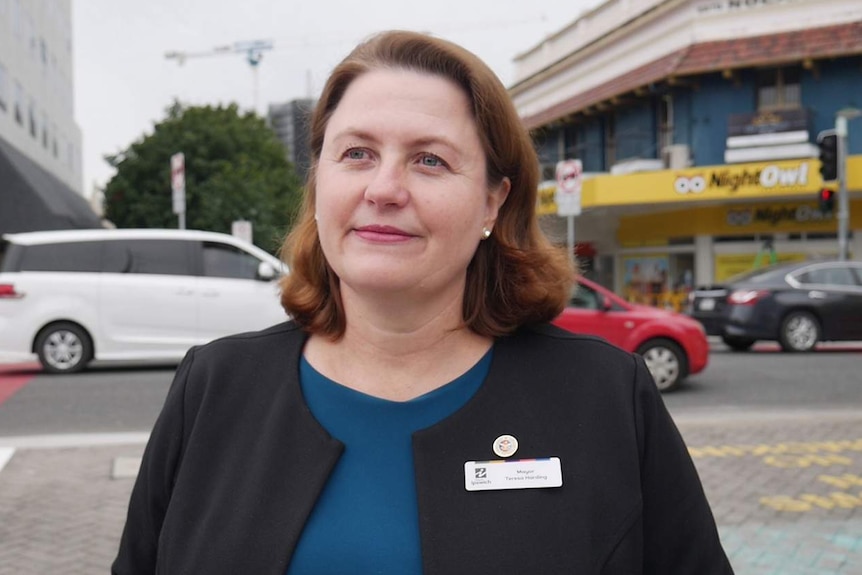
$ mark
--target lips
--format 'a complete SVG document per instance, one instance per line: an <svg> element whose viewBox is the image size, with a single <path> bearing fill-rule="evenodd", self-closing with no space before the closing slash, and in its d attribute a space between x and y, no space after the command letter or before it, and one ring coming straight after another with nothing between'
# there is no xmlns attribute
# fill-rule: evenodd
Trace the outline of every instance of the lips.
<svg viewBox="0 0 862 575"><path fill-rule="evenodd" d="M391 226L379 225L366 225L354 229L355 233L360 237L368 241L383 242L404 242L414 237L414 235L399 228Z"/></svg>

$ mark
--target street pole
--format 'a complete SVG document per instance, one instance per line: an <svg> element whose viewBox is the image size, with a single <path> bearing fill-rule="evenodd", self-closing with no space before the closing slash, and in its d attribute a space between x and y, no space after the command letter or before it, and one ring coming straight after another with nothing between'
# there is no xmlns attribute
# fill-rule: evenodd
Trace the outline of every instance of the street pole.
<svg viewBox="0 0 862 575"><path fill-rule="evenodd" d="M838 189L838 203L839 207L837 216L838 222L838 256L840 261L846 261L848 257L848 238L849 206L846 177L847 122L847 118L839 113L836 118L835 127L837 138L836 144Z"/></svg>
<svg viewBox="0 0 862 575"><path fill-rule="evenodd" d="M844 108L837 112L835 121L837 168L838 186L838 202L839 208L837 216L838 222L838 233L839 261L845 261L849 259L849 244L848 240L849 216L849 201L847 185L847 171L846 166L847 150L848 120L862 115L862 110L854 108Z"/></svg>

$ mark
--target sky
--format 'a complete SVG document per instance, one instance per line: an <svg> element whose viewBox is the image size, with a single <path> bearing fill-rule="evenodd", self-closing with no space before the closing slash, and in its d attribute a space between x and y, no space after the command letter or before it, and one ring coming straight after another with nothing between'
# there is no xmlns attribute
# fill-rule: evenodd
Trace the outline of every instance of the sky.
<svg viewBox="0 0 862 575"><path fill-rule="evenodd" d="M83 190L88 197L95 187L103 187L114 173L103 156L119 152L151 132L154 124L165 118L165 110L175 98L189 105L215 105L235 102L243 109L265 115L268 104L317 96L330 70L361 40L378 31L397 28L427 32L455 42L479 55L509 87L514 77L513 58L599 4L600 0L440 0L426 4L401 0L367 0L363 2L329 0L72 0L75 100L75 116L83 135ZM271 41L274 49L265 51L255 72L241 52L188 58L183 65L164 56L169 52L206 53L218 47L260 40Z"/></svg>

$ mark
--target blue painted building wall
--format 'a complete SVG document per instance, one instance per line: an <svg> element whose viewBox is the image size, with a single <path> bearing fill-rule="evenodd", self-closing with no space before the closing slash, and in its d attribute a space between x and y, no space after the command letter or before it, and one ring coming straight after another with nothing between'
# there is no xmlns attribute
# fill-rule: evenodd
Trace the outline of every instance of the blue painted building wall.
<svg viewBox="0 0 862 575"><path fill-rule="evenodd" d="M644 100L632 106L623 108L617 111L615 119L616 123L615 129L616 133L616 161L635 158L658 158L657 145L658 132L653 102L649 100Z"/></svg>
<svg viewBox="0 0 862 575"><path fill-rule="evenodd" d="M688 144L694 165L723 165L729 115L755 112L757 104L757 70L736 70L732 78L725 78L719 72L684 79L682 84L672 89L673 144ZM632 104L612 110L600 116L592 116L566 128L565 147L567 157L580 157L587 172L609 171L610 167L606 153L607 122L612 118L615 123L615 161L636 158L659 158L661 152L658 148L658 122L655 96L648 96ZM817 61L814 70L803 70L800 81L802 106L811 112L811 142L815 142L818 131L834 128L836 111L846 108L862 109L862 58L844 58L830 61ZM560 157L559 128L544 131L538 146L542 163L555 163ZM848 153L854 155L862 154L862 117L848 121Z"/></svg>
<svg viewBox="0 0 862 575"><path fill-rule="evenodd" d="M719 74L712 74L695 78L696 85L687 91L688 100L687 107L689 114L687 121L690 140L682 143L689 143L694 165L715 165L724 164L724 154L726 146L728 119L731 114L749 113L755 111L756 93L754 79L751 74L743 73L736 79L725 79Z"/></svg>
<svg viewBox="0 0 862 575"><path fill-rule="evenodd" d="M845 108L855 108L862 111L862 63L858 58L848 60L827 61L817 62L815 70L805 71L801 79L801 92L803 105L812 110L813 125L812 132L812 142L814 142L818 131L835 128L835 116L838 111ZM862 154L862 116L848 121L848 154Z"/></svg>

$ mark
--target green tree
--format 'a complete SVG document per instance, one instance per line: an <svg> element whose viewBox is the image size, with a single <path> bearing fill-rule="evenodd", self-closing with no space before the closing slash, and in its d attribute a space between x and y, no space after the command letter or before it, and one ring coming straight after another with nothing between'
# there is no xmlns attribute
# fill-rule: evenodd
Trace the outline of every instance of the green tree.
<svg viewBox="0 0 862 575"><path fill-rule="evenodd" d="M105 188L105 216L118 227L175 228L178 224L177 216L172 211L170 156L183 151L185 158L186 200L186 224L188 228L230 233L231 221L244 219L252 222L254 243L274 252L292 223L301 198L301 182L286 158L283 146L261 118L252 113L240 113L236 105L221 106L187 107L175 102L167 111L167 118L155 125L153 133L144 136L119 153L105 158L117 171Z"/></svg>

